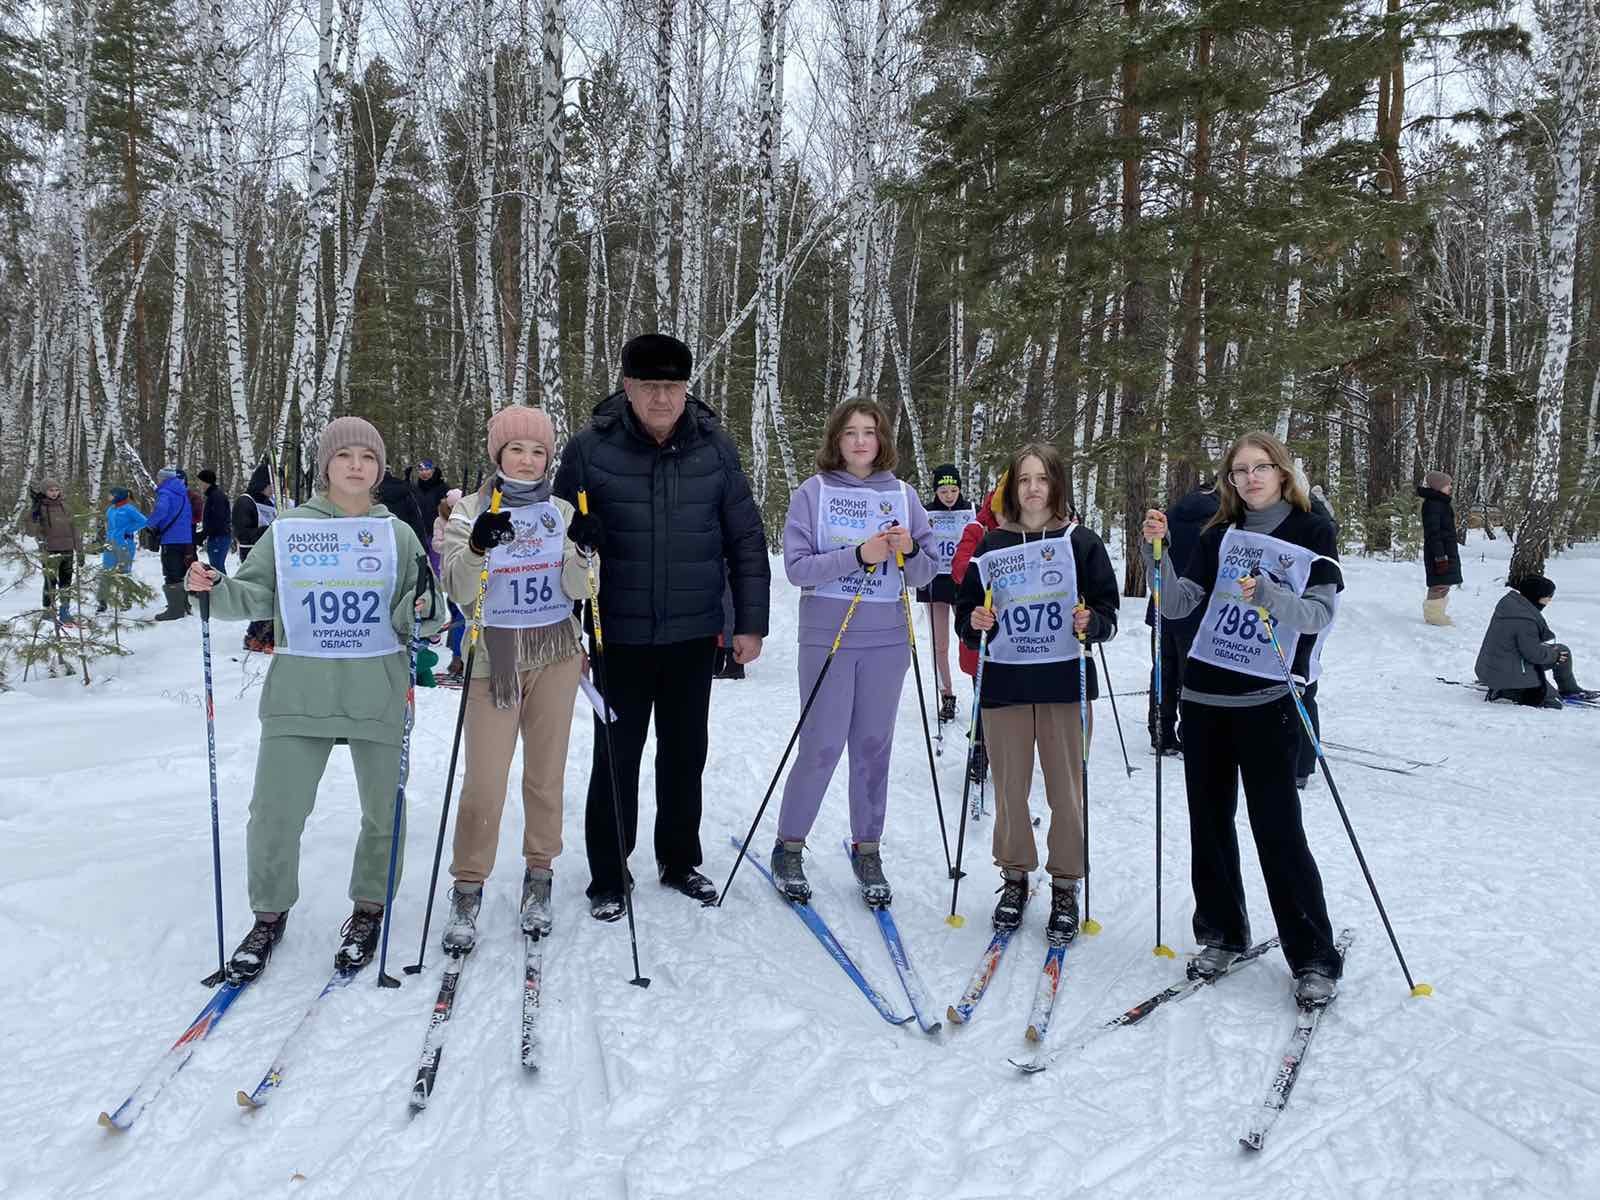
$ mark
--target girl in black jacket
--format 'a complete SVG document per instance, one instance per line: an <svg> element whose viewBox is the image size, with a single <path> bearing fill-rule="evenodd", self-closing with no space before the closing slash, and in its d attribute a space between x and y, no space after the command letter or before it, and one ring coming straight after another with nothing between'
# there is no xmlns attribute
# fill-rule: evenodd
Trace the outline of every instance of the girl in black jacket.
<svg viewBox="0 0 1600 1200"><path fill-rule="evenodd" d="M1430 625L1453 626L1454 622L1446 612L1450 587L1463 583L1452 501L1453 480L1443 471L1430 471L1425 475L1423 484L1415 492L1423 500L1422 517L1424 540L1423 556L1428 590L1424 605L1424 621Z"/></svg>
<svg viewBox="0 0 1600 1200"><path fill-rule="evenodd" d="M1028 876L1039 864L1028 805L1036 751L1042 767L1051 815L1046 868L1053 884L1047 938L1062 944L1078 931L1077 884L1086 871L1082 782L1085 748L1081 704L1097 696L1094 662L1079 665L1090 644L1115 636L1119 601L1118 582L1102 541L1086 527L1068 525L1067 481L1059 453L1047 444L1031 444L1016 450L1003 478L1001 525L982 538L960 585L956 609L957 634L974 649L987 640L980 703L989 764L995 784L994 860L1002 873L1001 898L992 917L995 929L1017 928L1028 896ZM1080 670L1086 671L1087 696L1080 693ZM985 589L993 589L992 606L985 606Z"/></svg>
<svg viewBox="0 0 1600 1200"><path fill-rule="evenodd" d="M1297 978L1296 999L1304 1006L1326 1005L1335 995L1343 961L1334 942L1318 870L1305 837L1295 775L1301 723L1261 610L1266 610L1298 684L1314 683L1319 671L1319 635L1331 625L1342 586L1334 526L1312 510L1284 444L1269 433L1245 433L1228 450L1219 482L1220 506L1181 576L1162 558L1162 615L1172 620L1204 612L1189 655L1181 697L1185 742L1184 766L1191 830L1191 874L1196 903L1193 932L1203 948L1189 968L1192 977L1213 978L1251 945L1234 819L1241 777L1261 868L1285 957ZM1167 536L1167 518L1151 509L1142 526L1146 543ZM1145 547L1146 566L1153 569L1153 555Z"/></svg>
<svg viewBox="0 0 1600 1200"><path fill-rule="evenodd" d="M940 693L939 721L955 720L956 705L949 660L949 640L952 605L956 602L957 588L951 573L951 563L962 532L975 516L973 507L961 493L959 474L954 464L942 464L934 470L934 491L926 506L939 556L939 572L927 587L917 589L917 600L928 605L936 680Z"/></svg>

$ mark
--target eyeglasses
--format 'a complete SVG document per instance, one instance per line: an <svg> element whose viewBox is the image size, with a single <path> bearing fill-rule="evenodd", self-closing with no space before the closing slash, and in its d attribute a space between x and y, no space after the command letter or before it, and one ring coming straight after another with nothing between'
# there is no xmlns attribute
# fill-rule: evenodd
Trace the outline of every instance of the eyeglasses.
<svg viewBox="0 0 1600 1200"><path fill-rule="evenodd" d="M1249 467L1238 467L1231 469L1228 473L1228 478L1236 487L1244 485L1253 476L1257 478L1266 478L1269 473L1279 469L1273 462L1262 462Z"/></svg>

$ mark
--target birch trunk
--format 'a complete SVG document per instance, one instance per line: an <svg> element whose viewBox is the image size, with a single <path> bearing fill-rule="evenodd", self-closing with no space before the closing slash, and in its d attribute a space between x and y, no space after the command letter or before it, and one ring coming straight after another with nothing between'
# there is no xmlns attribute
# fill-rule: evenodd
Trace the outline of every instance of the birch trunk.
<svg viewBox="0 0 1600 1200"><path fill-rule="evenodd" d="M564 44L566 33L565 0L543 0L542 61L540 81L542 143L538 243L537 323L542 404L553 423L556 447L564 446L568 427L561 368L560 283L560 225L565 147L564 104Z"/></svg>
<svg viewBox="0 0 1600 1200"><path fill-rule="evenodd" d="M1547 326L1545 350L1538 381L1527 511L1517 531L1509 578L1542 573L1559 493L1562 412L1567 367L1572 339L1572 303L1578 227L1581 211L1581 150L1586 119L1583 99L1590 29L1585 0L1561 0L1551 8L1553 44L1559 56L1554 191L1551 213L1546 299Z"/></svg>
<svg viewBox="0 0 1600 1200"><path fill-rule="evenodd" d="M675 0L658 0L654 40L655 108L652 141L652 196L654 239L653 275L656 304L656 330L668 332L672 323L670 263L672 203L671 180L671 45Z"/></svg>
<svg viewBox="0 0 1600 1200"><path fill-rule="evenodd" d="M241 463L253 466L257 457L246 397L243 329L241 317L241 274L237 220L239 173L237 136L233 118L233 98L237 88L237 71L225 42L221 0L208 0L207 53L210 61L211 121L216 140L219 276L231 420Z"/></svg>
<svg viewBox="0 0 1600 1200"><path fill-rule="evenodd" d="M755 356L751 414L751 484L757 507L765 505L768 480L768 458L767 415L776 408L778 396L777 349L777 298L778 182L776 173L781 149L781 113L776 110L775 46L778 20L775 0L763 0L759 12L760 26L757 77L757 151L761 204L761 235L756 284Z"/></svg>

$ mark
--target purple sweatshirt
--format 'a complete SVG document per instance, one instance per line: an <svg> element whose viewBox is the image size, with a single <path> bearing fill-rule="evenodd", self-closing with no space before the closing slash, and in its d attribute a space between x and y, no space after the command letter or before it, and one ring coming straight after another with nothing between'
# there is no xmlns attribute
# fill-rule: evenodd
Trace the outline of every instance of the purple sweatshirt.
<svg viewBox="0 0 1600 1200"><path fill-rule="evenodd" d="M821 487L860 488L881 492L898 492L903 485L892 473L882 470L861 481L845 471L830 471L811 477L793 494L784 531L783 545L786 574L792 584L814 588L862 571L851 548L818 551L817 520ZM863 601L858 604L842 645L853 649L894 645L907 641L906 614L898 595L894 603ZM799 602L798 645L830 646L849 606L848 600L805 593ZM910 532L920 551L906 559L904 577L911 588L928 585L938 569L935 541L926 513L914 489L906 488Z"/></svg>

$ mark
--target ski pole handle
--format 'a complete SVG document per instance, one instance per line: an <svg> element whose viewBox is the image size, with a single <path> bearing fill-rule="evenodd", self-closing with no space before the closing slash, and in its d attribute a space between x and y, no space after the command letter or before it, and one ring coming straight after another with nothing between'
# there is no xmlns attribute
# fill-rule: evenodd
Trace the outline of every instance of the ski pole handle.
<svg viewBox="0 0 1600 1200"><path fill-rule="evenodd" d="M469 651L474 648L480 633L490 570L487 553L485 554L483 567L480 572L478 589L468 635L468 643ZM490 513L499 513L502 501L502 492L496 487L491 494Z"/></svg>
<svg viewBox="0 0 1600 1200"><path fill-rule="evenodd" d="M598 604L596 584L591 563L587 569L587 578L590 595L590 610L596 648L599 652L604 653L603 635ZM587 493L585 488L580 488L577 495L579 512L586 517L589 513Z"/></svg>

